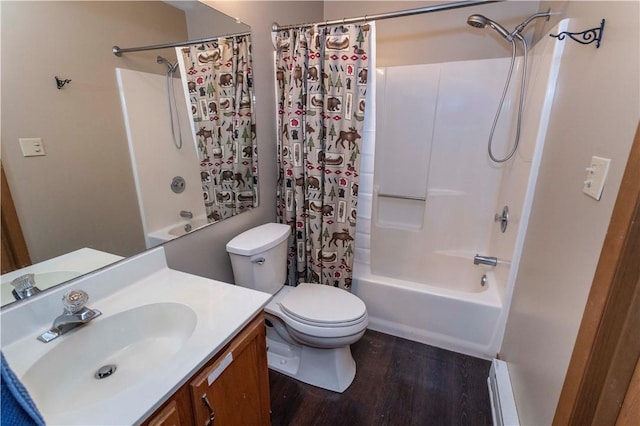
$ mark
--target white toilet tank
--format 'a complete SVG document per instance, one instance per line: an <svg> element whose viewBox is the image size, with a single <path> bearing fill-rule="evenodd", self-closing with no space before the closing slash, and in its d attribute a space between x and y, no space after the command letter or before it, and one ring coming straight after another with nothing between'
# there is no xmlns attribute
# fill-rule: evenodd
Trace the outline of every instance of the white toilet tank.
<svg viewBox="0 0 640 426"><path fill-rule="evenodd" d="M275 294L285 284L287 272L286 268L288 240L292 228L288 225L273 223L269 223L248 230L235 237L226 245L226 249L230 256L236 285L242 286L271 294Z"/></svg>

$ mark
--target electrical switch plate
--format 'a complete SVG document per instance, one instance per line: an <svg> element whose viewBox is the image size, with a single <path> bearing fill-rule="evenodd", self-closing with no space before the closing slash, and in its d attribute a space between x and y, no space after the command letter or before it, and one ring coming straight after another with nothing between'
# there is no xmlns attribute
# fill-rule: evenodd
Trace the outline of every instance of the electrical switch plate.
<svg viewBox="0 0 640 426"><path fill-rule="evenodd" d="M45 154L44 146L41 138L19 138L19 141L23 155L24 157L37 156L44 156Z"/></svg>
<svg viewBox="0 0 640 426"><path fill-rule="evenodd" d="M586 168L587 172L586 178L584 182L583 192L589 196L599 201L601 197L604 186L607 176L611 160L606 158L594 156L593 155L590 166Z"/></svg>

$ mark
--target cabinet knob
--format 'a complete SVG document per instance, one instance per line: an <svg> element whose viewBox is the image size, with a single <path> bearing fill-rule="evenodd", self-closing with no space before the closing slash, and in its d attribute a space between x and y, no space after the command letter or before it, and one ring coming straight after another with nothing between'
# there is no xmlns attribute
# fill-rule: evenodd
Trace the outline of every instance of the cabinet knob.
<svg viewBox="0 0 640 426"><path fill-rule="evenodd" d="M204 406L208 409L209 413L209 418L205 424L205 426L209 426L213 425L215 418L215 414L214 410L212 406L208 400L206 393L202 395L201 400Z"/></svg>

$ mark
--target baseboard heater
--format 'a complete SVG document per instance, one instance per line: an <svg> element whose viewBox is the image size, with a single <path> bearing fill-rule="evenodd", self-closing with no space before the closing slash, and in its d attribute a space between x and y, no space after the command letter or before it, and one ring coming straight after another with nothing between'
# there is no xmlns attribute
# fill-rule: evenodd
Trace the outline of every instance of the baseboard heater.
<svg viewBox="0 0 640 426"><path fill-rule="evenodd" d="M488 380L489 393L491 405L493 421L494 426L518 426L520 425L517 413L512 387L506 362L499 360L493 359Z"/></svg>

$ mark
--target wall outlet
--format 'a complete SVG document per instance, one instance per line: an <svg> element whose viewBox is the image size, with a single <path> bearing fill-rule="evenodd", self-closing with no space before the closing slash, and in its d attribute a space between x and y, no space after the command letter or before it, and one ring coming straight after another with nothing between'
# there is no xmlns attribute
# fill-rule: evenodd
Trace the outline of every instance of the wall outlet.
<svg viewBox="0 0 640 426"><path fill-rule="evenodd" d="M591 160L591 164L586 168L587 174L585 181L584 180L583 192L589 196L599 201L601 197L604 186L607 176L611 160L606 158L593 156Z"/></svg>
<svg viewBox="0 0 640 426"><path fill-rule="evenodd" d="M41 138L19 138L19 141L23 155L24 157L37 156L42 156L46 155L45 152L43 143Z"/></svg>

